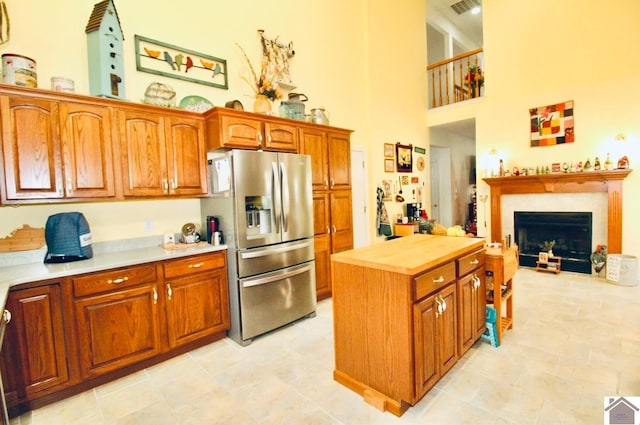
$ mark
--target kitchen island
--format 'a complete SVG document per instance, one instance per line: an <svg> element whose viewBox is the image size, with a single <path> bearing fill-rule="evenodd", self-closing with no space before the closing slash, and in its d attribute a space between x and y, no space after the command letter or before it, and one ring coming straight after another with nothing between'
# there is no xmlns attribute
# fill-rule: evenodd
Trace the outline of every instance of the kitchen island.
<svg viewBox="0 0 640 425"><path fill-rule="evenodd" d="M335 361L334 379L364 397L365 401L384 411L388 411L399 416L423 397L430 388L442 377L485 331L485 296L484 239L417 234L331 255L333 294Z"/></svg>

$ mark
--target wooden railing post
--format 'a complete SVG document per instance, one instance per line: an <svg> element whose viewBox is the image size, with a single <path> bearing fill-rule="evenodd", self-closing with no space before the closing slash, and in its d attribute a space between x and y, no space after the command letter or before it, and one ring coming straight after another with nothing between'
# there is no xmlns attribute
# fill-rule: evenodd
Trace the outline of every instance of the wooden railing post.
<svg viewBox="0 0 640 425"><path fill-rule="evenodd" d="M432 99L431 106L433 108L450 104L481 96L481 87L484 78L481 72L482 54L484 49L477 49L427 66L427 70L430 74L431 80L431 93ZM470 73L473 68L474 72Z"/></svg>

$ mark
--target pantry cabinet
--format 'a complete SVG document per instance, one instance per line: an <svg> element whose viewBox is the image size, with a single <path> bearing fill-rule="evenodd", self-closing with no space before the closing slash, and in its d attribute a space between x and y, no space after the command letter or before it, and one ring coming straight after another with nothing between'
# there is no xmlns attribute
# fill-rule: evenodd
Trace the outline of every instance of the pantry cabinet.
<svg viewBox="0 0 640 425"><path fill-rule="evenodd" d="M316 286L318 299L324 298L331 295L330 261L322 261L332 254L353 248L353 229L350 163L350 140L348 131L340 132L334 129L330 130L323 126L307 127L300 128L301 138L300 153L310 155L312 167L312 176L314 223L314 230L316 241Z"/></svg>
<svg viewBox="0 0 640 425"><path fill-rule="evenodd" d="M12 314L12 319L7 326L2 353L4 387L7 404L10 407L22 400L44 396L66 386L69 381L68 353L65 343L61 286L61 282L53 282L9 292L5 309Z"/></svg>
<svg viewBox="0 0 640 425"><path fill-rule="evenodd" d="M207 150L228 149L241 149L292 152L297 152L299 143L298 128L288 120L270 116L243 112L224 108L214 108L206 113L207 145Z"/></svg>
<svg viewBox="0 0 640 425"><path fill-rule="evenodd" d="M176 116L165 116L149 112L134 110L118 110L118 125L120 129L122 171L123 177L123 191L125 197L152 197L186 195L203 195L207 193L207 174L204 132L204 125L200 120Z"/></svg>

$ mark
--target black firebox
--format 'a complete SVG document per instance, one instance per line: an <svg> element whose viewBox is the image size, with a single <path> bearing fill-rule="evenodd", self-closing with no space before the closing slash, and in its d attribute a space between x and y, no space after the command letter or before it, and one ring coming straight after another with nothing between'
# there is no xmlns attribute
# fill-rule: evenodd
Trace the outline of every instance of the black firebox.
<svg viewBox="0 0 640 425"><path fill-rule="evenodd" d="M521 266L535 267L539 252L541 252L545 241L556 241L552 250L554 255L562 257L562 270L591 274L590 256L592 248L592 212L528 212L514 211L515 241L519 247Z"/></svg>

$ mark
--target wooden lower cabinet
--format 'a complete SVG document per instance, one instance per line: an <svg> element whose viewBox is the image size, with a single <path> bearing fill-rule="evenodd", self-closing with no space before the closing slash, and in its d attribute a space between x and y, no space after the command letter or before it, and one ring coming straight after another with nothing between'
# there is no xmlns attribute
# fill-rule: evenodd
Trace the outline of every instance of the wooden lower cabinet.
<svg viewBox="0 0 640 425"><path fill-rule="evenodd" d="M456 287L453 283L448 286L414 305L414 334L415 356L415 372L416 394L418 398L422 397L456 362L458 358L457 341L457 314Z"/></svg>
<svg viewBox="0 0 640 425"><path fill-rule="evenodd" d="M8 405L17 414L58 400L224 337L230 325L226 261L226 250L215 252L67 277L59 282L40 285L34 283L10 291L7 306L14 318L8 325L1 358Z"/></svg>
<svg viewBox="0 0 640 425"><path fill-rule="evenodd" d="M160 353L161 347L157 284L153 283L132 288L120 290L75 301L76 319L80 357L81 377L85 379L101 375L155 356Z"/></svg>
<svg viewBox="0 0 640 425"><path fill-rule="evenodd" d="M465 276L458 280L458 298L460 306L458 321L459 324L460 344L458 348L460 355L464 354L480 337L485 332L486 326L486 286L485 267L481 268Z"/></svg>
<svg viewBox="0 0 640 425"><path fill-rule="evenodd" d="M191 258L168 262L164 265L165 273L164 287L166 298L167 328L168 343L171 348L177 347L205 337L226 331L229 327L230 320L226 266L226 256L222 255Z"/></svg>
<svg viewBox="0 0 640 425"><path fill-rule="evenodd" d="M68 355L64 339L64 327L61 296L61 284L57 282L10 292L5 307L11 312L12 320L7 326L2 353L2 368L7 405L11 407L25 400L48 394L65 385L69 380Z"/></svg>
<svg viewBox="0 0 640 425"><path fill-rule="evenodd" d="M330 236L327 235L314 236L315 265L316 275L316 295L317 299L323 299L331 296L331 268L330 259L331 255L330 244Z"/></svg>

